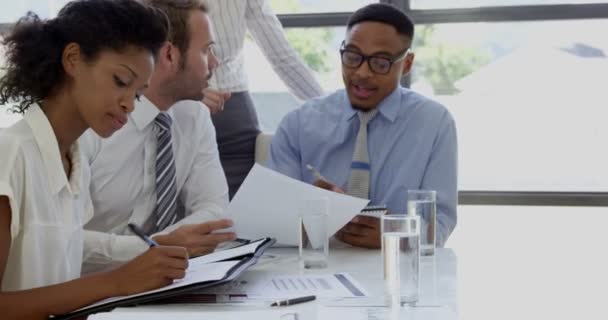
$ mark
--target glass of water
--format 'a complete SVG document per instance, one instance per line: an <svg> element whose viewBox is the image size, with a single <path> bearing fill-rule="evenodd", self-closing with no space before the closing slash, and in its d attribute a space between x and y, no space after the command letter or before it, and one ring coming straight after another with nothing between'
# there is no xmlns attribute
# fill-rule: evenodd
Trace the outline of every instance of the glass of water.
<svg viewBox="0 0 608 320"><path fill-rule="evenodd" d="M301 203L300 210L298 227L299 237L299 255L302 266L306 269L321 269L328 267L328 258L329 238L327 230L327 226L329 210L329 202L328 198L307 199Z"/></svg>
<svg viewBox="0 0 608 320"><path fill-rule="evenodd" d="M392 214L381 216L382 250L386 302L390 306L399 306L407 304L413 306L418 302L419 296L420 230L420 217L413 214L403 215Z"/></svg>
<svg viewBox="0 0 608 320"><path fill-rule="evenodd" d="M435 252L436 242L436 191L430 190L408 190L408 196L407 207L408 213L412 212L421 217L422 221L421 238L421 256L433 256Z"/></svg>

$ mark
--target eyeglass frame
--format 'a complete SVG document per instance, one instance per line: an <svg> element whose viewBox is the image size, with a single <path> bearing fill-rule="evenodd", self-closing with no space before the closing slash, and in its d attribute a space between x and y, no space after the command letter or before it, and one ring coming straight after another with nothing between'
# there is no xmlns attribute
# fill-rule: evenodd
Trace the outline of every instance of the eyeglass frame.
<svg viewBox="0 0 608 320"><path fill-rule="evenodd" d="M360 68L367 60L369 70L376 74L385 75L391 72L393 64L401 60L405 59L410 52L412 47L408 47L401 53L397 57L391 58L374 55L367 55L347 49L345 41L342 41L341 47L339 51L342 65L348 68L355 69ZM375 71L370 62L372 58L385 60L389 62L389 66L387 72L383 73ZM361 62L356 66L349 66L345 64L343 56L345 52L347 52L361 56Z"/></svg>

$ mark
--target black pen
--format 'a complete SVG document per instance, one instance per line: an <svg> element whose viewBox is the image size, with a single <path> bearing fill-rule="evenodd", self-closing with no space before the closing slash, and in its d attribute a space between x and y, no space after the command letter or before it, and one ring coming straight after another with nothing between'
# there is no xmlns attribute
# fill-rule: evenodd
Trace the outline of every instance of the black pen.
<svg viewBox="0 0 608 320"><path fill-rule="evenodd" d="M286 306L293 305L306 302L315 300L317 296L312 295L311 296L307 296L291 299L276 301L271 304L271 307L280 306Z"/></svg>
<svg viewBox="0 0 608 320"><path fill-rule="evenodd" d="M128 226L131 231L144 241L151 247L155 247L159 246L158 243L151 239L150 237L146 236L144 232L136 225L132 223L128 223Z"/></svg>

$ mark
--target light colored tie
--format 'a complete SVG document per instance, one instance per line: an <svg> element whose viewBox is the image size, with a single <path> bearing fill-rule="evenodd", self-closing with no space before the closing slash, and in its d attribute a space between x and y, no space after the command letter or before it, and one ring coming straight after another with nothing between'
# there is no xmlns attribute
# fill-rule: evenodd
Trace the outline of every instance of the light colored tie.
<svg viewBox="0 0 608 320"><path fill-rule="evenodd" d="M358 114L360 122L360 127L357 136L356 143L353 154L351 166L351 173L348 184L347 194L360 198L369 199L370 163L369 165L368 142L368 133L367 128L369 121L373 119L379 110L375 109L368 112L359 111Z"/></svg>
<svg viewBox="0 0 608 320"><path fill-rule="evenodd" d="M157 135L156 174L156 205L154 213L148 219L144 225L144 230L148 235L162 230L183 218L183 211L180 215L180 209L178 211L176 177L176 172L172 144L172 138L171 131L172 119L167 113L161 113L155 118L155 123L159 129Z"/></svg>

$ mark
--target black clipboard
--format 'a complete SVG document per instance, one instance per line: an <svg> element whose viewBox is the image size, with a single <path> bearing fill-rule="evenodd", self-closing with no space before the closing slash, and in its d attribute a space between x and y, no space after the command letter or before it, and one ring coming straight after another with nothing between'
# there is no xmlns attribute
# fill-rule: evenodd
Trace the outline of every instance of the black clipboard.
<svg viewBox="0 0 608 320"><path fill-rule="evenodd" d="M226 272L225 276L221 279L216 281L205 281L163 291L140 295L131 298L127 297L123 299L101 303L94 304L64 315L53 316L48 319L66 320L100 312L108 311L117 307L134 306L143 304L158 300L177 296L194 291L224 284L235 279L247 269L255 264L261 255L276 242L274 238L264 238L255 241L251 241L251 243L225 250L226 251L233 250L240 247L254 244L259 242L258 246L253 253L238 256L234 256L227 259L215 261L213 262L232 261L240 260L239 262Z"/></svg>

